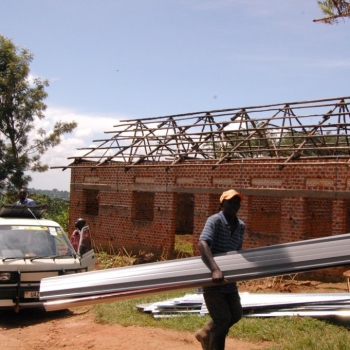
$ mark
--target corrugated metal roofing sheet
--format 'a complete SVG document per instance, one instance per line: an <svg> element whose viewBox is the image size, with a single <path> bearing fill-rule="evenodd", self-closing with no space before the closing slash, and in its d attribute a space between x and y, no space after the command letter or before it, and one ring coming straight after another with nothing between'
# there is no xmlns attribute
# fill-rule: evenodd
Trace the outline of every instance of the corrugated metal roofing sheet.
<svg viewBox="0 0 350 350"><path fill-rule="evenodd" d="M73 275L62 276L42 279L40 289L40 299L45 301L45 308L49 311L73 306L94 304L135 297L141 295L154 294L166 291L199 287L212 284L210 272L200 257L189 258L95 271ZM216 261L228 281L240 281L280 275L350 264L350 234L339 235L245 250L223 254L215 256Z"/></svg>
<svg viewBox="0 0 350 350"><path fill-rule="evenodd" d="M244 317L260 317L297 316L309 316L319 318L323 318L335 316L350 317L350 293L252 293L244 292L240 294ZM179 317L189 313L203 316L209 314L202 294L197 293L195 294L187 294L181 297L157 302L145 305L137 305L136 308L141 311L151 314L155 318Z"/></svg>

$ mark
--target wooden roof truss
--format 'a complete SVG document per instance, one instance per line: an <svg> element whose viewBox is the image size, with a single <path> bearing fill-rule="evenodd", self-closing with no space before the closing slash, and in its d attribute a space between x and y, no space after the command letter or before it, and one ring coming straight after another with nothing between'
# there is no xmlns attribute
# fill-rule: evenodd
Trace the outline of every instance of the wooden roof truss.
<svg viewBox="0 0 350 350"><path fill-rule="evenodd" d="M104 166L123 166L127 169L138 166L152 166L160 162L167 167L191 164L195 161L210 160L213 167L235 160L256 159L260 161L264 159L274 159L282 167L299 159L350 159L349 131L350 127L349 96L328 99L229 109L208 111L142 119L124 120L114 126L115 130L104 133L113 135L109 138L94 140L95 147L80 148L81 156L68 158L75 160L69 167L73 167L84 161L94 162L96 167Z"/></svg>

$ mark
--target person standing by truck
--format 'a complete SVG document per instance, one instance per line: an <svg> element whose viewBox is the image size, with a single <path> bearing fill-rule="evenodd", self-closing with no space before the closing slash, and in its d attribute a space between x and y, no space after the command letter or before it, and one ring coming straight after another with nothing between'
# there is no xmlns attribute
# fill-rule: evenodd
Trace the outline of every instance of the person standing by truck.
<svg viewBox="0 0 350 350"><path fill-rule="evenodd" d="M16 205L17 205L36 206L36 202L34 200L27 197L27 190L23 188L19 190L18 195L19 199L16 203Z"/></svg>
<svg viewBox="0 0 350 350"><path fill-rule="evenodd" d="M79 253L78 251L80 239L81 232L82 228L86 225L86 223L85 219L81 218L79 218L75 223L75 229L72 234L70 238L70 242L72 243L73 247L77 253Z"/></svg>

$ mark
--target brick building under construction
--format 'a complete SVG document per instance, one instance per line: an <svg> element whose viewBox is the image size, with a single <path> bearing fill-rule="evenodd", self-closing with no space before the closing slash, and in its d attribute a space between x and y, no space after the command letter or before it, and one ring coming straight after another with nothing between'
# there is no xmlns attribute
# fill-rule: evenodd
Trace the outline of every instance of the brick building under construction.
<svg viewBox="0 0 350 350"><path fill-rule="evenodd" d="M107 139L95 140L97 146L78 150L81 155L72 157L71 165L53 168L71 168L70 207L70 231L77 217L83 216L91 227L96 245L100 247L142 247L174 250L175 234L193 234L194 250L197 254L197 240L208 216L219 211L219 199L221 192L233 187L245 196L239 215L246 224L244 249L339 234L350 232L350 144L349 135L350 127L349 96L328 99L208 111L150 118L120 121L113 131L106 131Z"/></svg>

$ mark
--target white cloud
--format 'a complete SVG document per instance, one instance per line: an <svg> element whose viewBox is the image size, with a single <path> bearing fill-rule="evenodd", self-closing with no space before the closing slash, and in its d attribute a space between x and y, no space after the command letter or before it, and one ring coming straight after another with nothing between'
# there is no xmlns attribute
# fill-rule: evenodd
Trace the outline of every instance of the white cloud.
<svg viewBox="0 0 350 350"><path fill-rule="evenodd" d="M29 84L33 84L35 79L38 78L38 77L30 73L29 74L27 79L29 83Z"/></svg>
<svg viewBox="0 0 350 350"><path fill-rule="evenodd" d="M95 139L109 138L110 135L105 136L104 131L110 131L114 129L113 126L118 124L119 120L126 120L127 116L106 116L80 113L72 110L56 108L48 108L45 112L45 119L37 121L37 126L44 129L48 133L53 130L55 123L59 121L66 122L76 121L78 126L72 133L63 135L61 144L47 151L42 157L43 163L47 164L51 167L63 167L68 165L72 160L67 157L81 156L86 153L86 150L77 150L77 148L94 147L99 145L91 142ZM59 190L65 190L69 191L70 181L70 170L62 172L61 169L51 169L47 172L43 173L37 173L29 172L33 180L28 186L38 189L51 189L55 188ZM30 139L35 137L34 129L30 135Z"/></svg>
<svg viewBox="0 0 350 350"><path fill-rule="evenodd" d="M93 134L93 129L91 128L82 128L84 129L80 129L75 132L75 135L78 137L83 137L92 136Z"/></svg>

